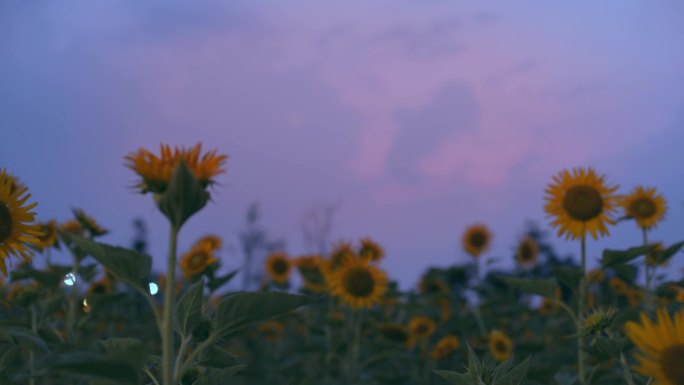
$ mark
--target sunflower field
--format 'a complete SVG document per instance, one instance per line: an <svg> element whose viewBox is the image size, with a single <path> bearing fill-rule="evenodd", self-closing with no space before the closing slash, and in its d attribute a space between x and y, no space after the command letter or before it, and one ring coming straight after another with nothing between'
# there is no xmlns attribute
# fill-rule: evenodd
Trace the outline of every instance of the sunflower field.
<svg viewBox="0 0 684 385"><path fill-rule="evenodd" d="M238 272L219 275L221 238L211 233L197 240L189 250L178 250L178 238L187 220L207 207L217 176L224 172L227 156L215 150L205 153L199 144L193 147L161 146L159 154L141 148L125 157L125 166L138 176L137 192L148 196L168 221L168 256L153 256L167 267L161 274L152 271L152 261L143 244L129 248L106 244L97 240L109 231L82 210L74 209L72 220L36 223L36 202L31 201L30 188L8 170L0 169L0 385L104 385L108 384L149 385L429 385L450 384L473 385L571 385L575 384L684 385L684 280L665 273L670 259L679 257L684 243L664 244L649 241L649 232L665 219L668 204L656 188L639 186L623 194L605 176L590 168L563 170L549 181L543 206L556 235L576 242L578 258L557 255L551 235L532 224L517 242L513 270L490 269L486 258L494 236L486 224L475 223L462 233L462 252L471 258L468 264L429 269L421 274L419 287L405 292L382 268L383 260L391 258L373 238L336 242L326 255L293 255L275 249L264 262L265 278L257 291L230 292L225 288ZM602 250L599 269L587 270L587 243L609 235L612 226L638 226L643 235L635 247ZM53 263L51 255L57 249L70 255L70 264Z"/></svg>

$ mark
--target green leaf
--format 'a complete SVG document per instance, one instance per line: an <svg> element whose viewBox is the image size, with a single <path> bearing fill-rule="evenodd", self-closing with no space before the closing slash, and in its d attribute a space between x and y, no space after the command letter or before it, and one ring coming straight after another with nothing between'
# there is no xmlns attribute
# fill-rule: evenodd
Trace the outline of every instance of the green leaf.
<svg viewBox="0 0 684 385"><path fill-rule="evenodd" d="M657 253L657 263L660 264L664 263L667 261L684 246L684 241L680 242L672 245L663 251Z"/></svg>
<svg viewBox="0 0 684 385"><path fill-rule="evenodd" d="M239 364L238 360L229 352L217 346L212 346L207 349L203 355L202 359L200 360L200 364L203 366L215 368L225 368L234 366Z"/></svg>
<svg viewBox="0 0 684 385"><path fill-rule="evenodd" d="M503 377L502 377L500 381L494 383L493 385L520 385L525 378L527 374L529 368L529 364L530 358L528 357L527 359L515 367Z"/></svg>
<svg viewBox="0 0 684 385"><path fill-rule="evenodd" d="M647 245L635 247L630 248L626 250L615 250L607 249L603 251L603 255L601 261L600 260L602 267L609 267L617 265L624 264L645 254L651 251L657 246L653 244L651 245Z"/></svg>
<svg viewBox="0 0 684 385"><path fill-rule="evenodd" d="M34 352L49 352L49 348L43 339L29 329L25 328L17 327L10 327L4 330L13 338L17 345L20 345Z"/></svg>
<svg viewBox="0 0 684 385"><path fill-rule="evenodd" d="M475 352L473 351L471 346L468 343L467 347L468 351L468 373L470 373L472 377L479 379L485 371L484 365L479 359Z"/></svg>
<svg viewBox="0 0 684 385"><path fill-rule="evenodd" d="M506 277L502 279L509 285L517 288L525 292L551 298L555 297L557 285L556 279L552 278L523 279L519 278Z"/></svg>
<svg viewBox="0 0 684 385"><path fill-rule="evenodd" d="M624 346L622 342L606 337L597 336L594 341L595 346L598 350L607 354L613 357L618 357L622 351Z"/></svg>
<svg viewBox="0 0 684 385"><path fill-rule="evenodd" d="M224 276L215 278L209 280L207 286L209 290L213 292L232 280L238 272L238 270L233 270L235 271L230 272Z"/></svg>
<svg viewBox="0 0 684 385"><path fill-rule="evenodd" d="M108 357L101 354L90 352L77 352L75 353L68 353L53 357L49 365L54 368L113 381L119 383L135 385L139 383L140 377L140 368L133 365L129 362L116 358Z"/></svg>
<svg viewBox="0 0 684 385"><path fill-rule="evenodd" d="M469 375L460 373L454 371L438 370L434 370L435 373L448 381L453 384L462 385L479 385L479 383Z"/></svg>
<svg viewBox="0 0 684 385"><path fill-rule="evenodd" d="M582 279L582 272L579 268L570 266L556 266L552 269L557 280L572 289L578 288L580 280Z"/></svg>
<svg viewBox="0 0 684 385"><path fill-rule="evenodd" d="M202 278L194 284L183 294L179 300L175 310L174 325L175 331L184 338L190 336L192 332L199 324L202 318L202 311L204 282Z"/></svg>
<svg viewBox="0 0 684 385"><path fill-rule="evenodd" d="M197 180L183 159L181 159L175 169L170 182L165 192L158 197L158 207L176 229L178 229L193 215L203 208L209 200L209 194L205 189Z"/></svg>
<svg viewBox="0 0 684 385"><path fill-rule="evenodd" d="M108 354L117 354L121 353L124 354L128 352L144 348L143 342L137 339L133 338L111 338L100 342L105 349Z"/></svg>
<svg viewBox="0 0 684 385"><path fill-rule="evenodd" d="M268 319L290 311L309 303L309 298L305 296L276 292L242 292L230 295L223 298L218 307L216 321L216 328L213 334L219 338L225 338L245 327L251 324Z"/></svg>
<svg viewBox="0 0 684 385"><path fill-rule="evenodd" d="M132 285L141 292L148 293L148 284L152 263L152 258L147 255L139 253L129 249L107 245L89 240L82 237L71 234L63 234L79 248L99 262L118 278Z"/></svg>
<svg viewBox="0 0 684 385"><path fill-rule="evenodd" d="M247 366L246 364L239 364L241 365L236 365L229 368L222 369L208 368L205 373L200 376L192 385L229 385L234 381L229 379Z"/></svg>

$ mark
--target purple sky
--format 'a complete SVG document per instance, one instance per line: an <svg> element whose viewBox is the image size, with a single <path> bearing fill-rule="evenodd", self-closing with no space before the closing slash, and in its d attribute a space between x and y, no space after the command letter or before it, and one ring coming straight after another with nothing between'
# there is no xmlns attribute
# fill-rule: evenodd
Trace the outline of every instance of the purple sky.
<svg viewBox="0 0 684 385"><path fill-rule="evenodd" d="M227 173L221 176L210 207L188 223L180 240L184 250L201 234L214 231L233 244L249 202L260 201L267 229L287 240L290 253L305 253L301 227L303 213L319 202L339 202L334 238L355 238L370 235L385 245L388 256L383 266L405 286L414 284L423 268L466 260L459 246L462 229L474 222L486 222L495 232L493 255L508 257L528 218L547 226L542 209L543 190L553 174L566 167L592 165L627 192L636 184L654 185L665 195L670 207L668 218L650 237L672 243L684 239L684 53L684 2L677 0L640 1L630 0L557 2L515 1L464 2L416 0L326 2L268 1L139 2L131 1L0 2L0 163L30 186L41 219L67 219L72 206L80 206L113 231L104 241L128 244L132 236L130 221L136 215L149 221L155 265L161 268L168 228L148 196L140 196L126 189L136 178L123 164L123 156L141 146L157 149L159 142L190 145L200 141L230 155ZM591 257L597 257L602 247L620 248L640 243L640 234L632 222L615 227L612 237L589 245ZM576 250L577 244L558 240L560 251ZM230 268L240 265L234 258L225 262Z"/></svg>

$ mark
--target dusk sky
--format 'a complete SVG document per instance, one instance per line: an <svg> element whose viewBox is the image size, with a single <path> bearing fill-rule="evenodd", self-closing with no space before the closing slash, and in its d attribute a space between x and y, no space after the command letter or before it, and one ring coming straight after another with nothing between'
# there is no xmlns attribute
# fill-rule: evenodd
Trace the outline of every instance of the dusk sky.
<svg viewBox="0 0 684 385"><path fill-rule="evenodd" d="M213 202L186 225L179 241L182 252L201 234L216 233L235 246L248 204L258 200L263 210L263 225L275 236L285 238L291 255L306 253L301 227L304 212L321 203L339 203L333 230L334 239L356 239L369 235L384 246L388 255L381 265L405 287L414 286L424 268L467 262L459 242L464 228L473 223L486 223L495 234L491 255L509 260L527 219L549 228L543 212L544 189L553 175L565 168L591 165L627 194L637 183L657 187L669 202L667 218L650 237L670 244L684 239L684 2L680 0L524 1L392 0L388 1L279 1L59 1L1 1L0 15L0 164L29 186L41 220L70 218L70 207L81 207L111 231L104 242L128 245L133 235L131 220L138 215L148 222L155 265L160 271L166 251L168 226L149 196L141 196L130 189L137 176L123 165L125 155L141 146L157 152L160 142L189 146L198 142L231 156L212 194ZM603 248L623 248L640 244L640 232L632 221L611 228L611 237L588 244L592 267ZM238 255L223 251L225 269L239 267ZM577 252L577 243L557 239L558 250ZM670 269L679 274L684 258L680 253Z"/></svg>

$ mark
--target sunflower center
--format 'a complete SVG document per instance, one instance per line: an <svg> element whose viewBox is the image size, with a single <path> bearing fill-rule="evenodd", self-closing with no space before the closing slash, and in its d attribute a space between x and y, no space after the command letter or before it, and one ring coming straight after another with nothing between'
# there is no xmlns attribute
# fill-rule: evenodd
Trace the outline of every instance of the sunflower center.
<svg viewBox="0 0 684 385"><path fill-rule="evenodd" d="M599 191L593 187L586 185L577 185L568 189L563 199L562 205L564 210L567 212L570 217L576 220L586 222L598 216L603 211L603 199Z"/></svg>
<svg viewBox="0 0 684 385"><path fill-rule="evenodd" d="M485 234L480 232L476 232L470 236L470 241L471 245L478 249L483 247L486 243L487 242L487 238Z"/></svg>
<svg viewBox="0 0 684 385"><path fill-rule="evenodd" d="M423 335L428 333L429 332L429 328L427 324L424 323L422 324L417 325L414 331L416 335Z"/></svg>
<svg viewBox="0 0 684 385"><path fill-rule="evenodd" d="M8 207L2 202L0 202L0 243L6 240L11 235L12 231L12 218L11 213Z"/></svg>
<svg viewBox="0 0 684 385"><path fill-rule="evenodd" d="M532 247L527 243L524 243L520 248L520 256L523 261L528 261L532 259L533 253Z"/></svg>
<svg viewBox="0 0 684 385"><path fill-rule="evenodd" d="M277 275L282 275L286 273L288 269L288 263L285 261L280 259L273 262L272 267L273 272Z"/></svg>
<svg viewBox="0 0 684 385"><path fill-rule="evenodd" d="M496 341L494 345L495 350L500 353L506 353L508 350L508 346L504 342L499 340L500 341Z"/></svg>
<svg viewBox="0 0 684 385"><path fill-rule="evenodd" d="M371 272L364 268L357 267L349 270L344 276L343 285L346 292L355 297L367 297L373 292L375 285L375 281Z"/></svg>
<svg viewBox="0 0 684 385"><path fill-rule="evenodd" d="M668 380L670 380L673 385L684 385L684 366L682 360L684 356L684 344L676 344L665 349L661 354L660 359L660 363L663 371Z"/></svg>
<svg viewBox="0 0 684 385"><path fill-rule="evenodd" d="M653 216L656 212L656 207L653 201L649 199L645 198L641 198L634 201L631 206L631 210L637 217L642 218L649 218Z"/></svg>

